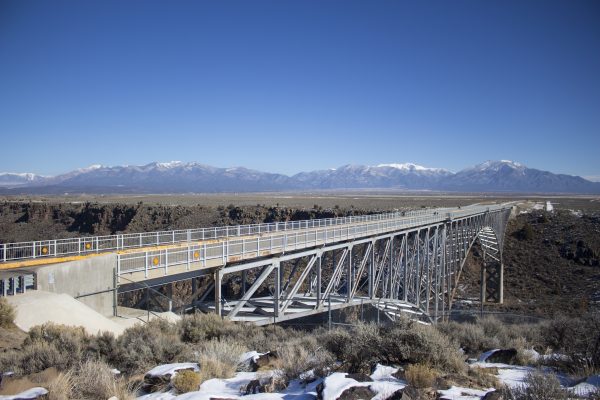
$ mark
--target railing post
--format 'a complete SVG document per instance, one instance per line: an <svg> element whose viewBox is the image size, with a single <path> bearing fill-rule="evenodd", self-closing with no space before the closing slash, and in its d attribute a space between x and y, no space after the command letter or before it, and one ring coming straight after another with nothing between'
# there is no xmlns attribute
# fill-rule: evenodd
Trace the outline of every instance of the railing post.
<svg viewBox="0 0 600 400"><path fill-rule="evenodd" d="M32 257L35 258L36 258L35 250L36 250L35 242L36 241L32 242Z"/></svg>
<svg viewBox="0 0 600 400"><path fill-rule="evenodd" d="M54 255L56 258L57 254L57 241L55 238L54 243Z"/></svg>
<svg viewBox="0 0 600 400"><path fill-rule="evenodd" d="M7 245L5 242L3 245L3 262L6 262L7 260Z"/></svg>
<svg viewBox="0 0 600 400"><path fill-rule="evenodd" d="M169 248L165 249L165 275L169 274L168 273L168 254ZM159 256L160 258L160 254L159 252Z"/></svg>
<svg viewBox="0 0 600 400"><path fill-rule="evenodd" d="M187 248L187 258L186 256L187 269L189 272L190 268L190 247L188 243Z"/></svg>

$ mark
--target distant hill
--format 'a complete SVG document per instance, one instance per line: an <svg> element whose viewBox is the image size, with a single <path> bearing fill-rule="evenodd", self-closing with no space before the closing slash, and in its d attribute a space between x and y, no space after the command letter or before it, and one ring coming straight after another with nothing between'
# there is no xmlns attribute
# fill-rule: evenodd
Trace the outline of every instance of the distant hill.
<svg viewBox="0 0 600 400"><path fill-rule="evenodd" d="M380 164L375 166L347 165L332 169L304 172L291 176L248 169L243 167L227 168L218 168L194 162L186 163L176 161L165 163L155 162L140 166L107 166L95 165L52 177L47 177L26 173L0 173L0 192L5 193L106 193L199 193L222 192L262 192L290 190L347 189L383 189L473 192L528 192L551 193L600 193L600 183L590 182L580 177L554 173L529 168L515 161L488 161L455 173L441 168L429 168L410 163L398 164Z"/></svg>

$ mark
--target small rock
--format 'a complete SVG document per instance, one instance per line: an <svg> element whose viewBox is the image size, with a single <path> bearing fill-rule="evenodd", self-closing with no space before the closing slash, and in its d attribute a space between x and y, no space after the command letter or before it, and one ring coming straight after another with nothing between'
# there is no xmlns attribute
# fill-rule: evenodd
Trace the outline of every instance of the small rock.
<svg viewBox="0 0 600 400"><path fill-rule="evenodd" d="M244 395L255 394L260 393L261 385L260 386L260 381L257 379L253 380L249 382L244 390Z"/></svg>
<svg viewBox="0 0 600 400"><path fill-rule="evenodd" d="M503 395L499 392L497 391L493 391L485 394L482 398L482 400L503 400L505 399Z"/></svg>
<svg viewBox="0 0 600 400"><path fill-rule="evenodd" d="M266 353L259 356L255 362L256 366L257 364L257 369L268 366L271 363L278 358L278 356L276 352L272 351Z"/></svg>
<svg viewBox="0 0 600 400"><path fill-rule="evenodd" d="M352 386L341 393L337 400L356 400L371 399L377 394L369 388L371 387L361 386Z"/></svg>
<svg viewBox="0 0 600 400"><path fill-rule="evenodd" d="M317 398L318 400L322 400L323 398L323 392L325 387L324 382L324 381L320 383L316 386Z"/></svg>
<svg viewBox="0 0 600 400"><path fill-rule="evenodd" d="M394 392L391 396L386 398L385 400L414 400L415 398L410 396L410 395L406 389L405 387L404 389L400 389Z"/></svg>

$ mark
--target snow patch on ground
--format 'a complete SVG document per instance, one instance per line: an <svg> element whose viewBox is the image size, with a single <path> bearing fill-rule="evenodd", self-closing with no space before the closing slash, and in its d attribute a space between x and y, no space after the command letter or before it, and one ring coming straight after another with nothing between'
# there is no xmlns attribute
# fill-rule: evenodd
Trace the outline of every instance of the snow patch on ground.
<svg viewBox="0 0 600 400"><path fill-rule="evenodd" d="M582 396L587 396L594 392L600 388L600 375L594 375L587 378L586 381L580 383L572 387L569 387L568 390L577 395Z"/></svg>
<svg viewBox="0 0 600 400"><path fill-rule="evenodd" d="M147 372L146 375L152 377L160 377L168 375L174 376L178 370L192 370L196 372L200 370L197 363L176 363L172 364L166 364L160 365Z"/></svg>
<svg viewBox="0 0 600 400"><path fill-rule="evenodd" d="M44 395L48 394L48 390L44 388L40 387L35 387L14 395L0 396L0 399L5 400L12 400L19 399L19 400L36 399Z"/></svg>
<svg viewBox="0 0 600 400"><path fill-rule="evenodd" d="M452 386L450 389L437 391L440 395L440 399L449 400L480 400L486 393L494 391L495 389L480 390L462 387Z"/></svg>

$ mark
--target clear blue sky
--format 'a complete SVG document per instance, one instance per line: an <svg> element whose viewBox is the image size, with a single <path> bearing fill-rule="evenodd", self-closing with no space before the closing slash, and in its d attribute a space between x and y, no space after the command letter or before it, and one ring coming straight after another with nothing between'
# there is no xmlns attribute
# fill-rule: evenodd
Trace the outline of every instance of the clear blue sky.
<svg viewBox="0 0 600 400"><path fill-rule="evenodd" d="M490 159L512 159L532 167L576 175L600 175L600 2L596 1L299 1L43 1L1 0L0 9L0 170L54 174L91 164L120 165L176 160L195 161L217 166L242 166L287 174L342 165L410 162L455 170Z"/></svg>

